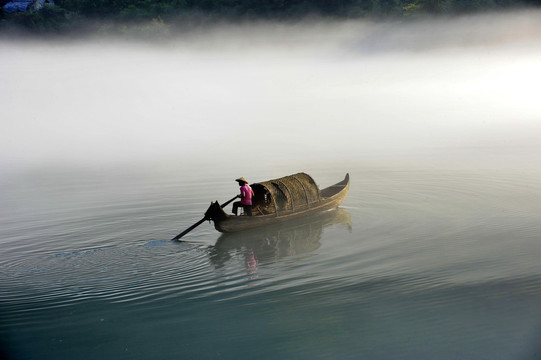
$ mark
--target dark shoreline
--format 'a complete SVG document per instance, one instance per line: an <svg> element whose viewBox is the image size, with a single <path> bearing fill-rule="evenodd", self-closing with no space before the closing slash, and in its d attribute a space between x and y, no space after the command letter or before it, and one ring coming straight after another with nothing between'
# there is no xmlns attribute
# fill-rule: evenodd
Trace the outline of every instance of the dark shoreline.
<svg viewBox="0 0 541 360"><path fill-rule="evenodd" d="M437 1L433 0L379 0L368 3L363 1L343 0L329 2L321 0L299 0L259 2L244 0L233 1L211 0L199 2L189 0L168 2L163 1L145 2L124 1L95 1L80 0L76 1L56 0L55 5L47 4L37 11L7 13L3 7L0 8L0 39L18 36L34 38L54 36L64 38L100 35L133 35L152 38L163 38L197 29L207 28L226 24L261 23L273 22L287 24L292 24L309 21L335 21L363 19L373 21L406 21L430 18L445 18L467 15L541 8L541 0L490 0L475 2L460 0ZM2 6L7 2L0 0Z"/></svg>

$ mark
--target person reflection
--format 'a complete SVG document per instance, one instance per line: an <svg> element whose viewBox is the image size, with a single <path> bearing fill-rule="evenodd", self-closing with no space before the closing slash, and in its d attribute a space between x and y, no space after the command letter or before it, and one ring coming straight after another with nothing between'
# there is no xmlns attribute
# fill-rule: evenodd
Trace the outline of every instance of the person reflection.
<svg viewBox="0 0 541 360"><path fill-rule="evenodd" d="M258 264L256 259L255 256L253 249L248 249L248 250L245 254L245 263L247 271L250 276L250 280L254 280L258 278L257 271L258 270L257 265Z"/></svg>

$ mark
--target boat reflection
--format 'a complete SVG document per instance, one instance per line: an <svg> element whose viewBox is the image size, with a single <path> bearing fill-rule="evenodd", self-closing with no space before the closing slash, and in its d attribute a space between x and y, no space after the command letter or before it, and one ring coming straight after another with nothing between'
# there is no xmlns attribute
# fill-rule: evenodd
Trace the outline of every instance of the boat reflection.
<svg viewBox="0 0 541 360"><path fill-rule="evenodd" d="M256 271L258 264L274 262L281 258L310 252L322 246L320 242L324 228L336 224L345 224L350 232L352 227L350 213L340 207L314 216L301 219L236 233L224 233L218 239L215 245L208 247L211 262L218 267L222 267L231 259L243 255L248 272Z"/></svg>

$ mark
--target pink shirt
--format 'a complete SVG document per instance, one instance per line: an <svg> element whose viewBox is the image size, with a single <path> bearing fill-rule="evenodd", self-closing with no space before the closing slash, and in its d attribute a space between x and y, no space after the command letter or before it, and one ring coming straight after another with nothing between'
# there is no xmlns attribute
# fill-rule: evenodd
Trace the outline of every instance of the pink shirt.
<svg viewBox="0 0 541 360"><path fill-rule="evenodd" d="M254 194L254 193L251 187L247 184L246 184L241 187L240 188L242 198L241 199L241 203L245 205L252 205L252 198Z"/></svg>

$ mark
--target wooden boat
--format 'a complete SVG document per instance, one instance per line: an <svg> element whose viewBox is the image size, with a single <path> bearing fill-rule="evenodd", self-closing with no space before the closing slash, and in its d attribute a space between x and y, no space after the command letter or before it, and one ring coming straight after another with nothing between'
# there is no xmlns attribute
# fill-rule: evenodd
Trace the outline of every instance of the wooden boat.
<svg viewBox="0 0 541 360"><path fill-rule="evenodd" d="M349 174L340 182L320 190L312 177L304 172L276 179L250 185L254 191L254 196L252 200L253 216L242 215L234 216L226 213L217 201L212 203L205 214L205 219L213 221L216 229L221 232L233 232L245 230L267 225L279 223L306 216L312 215L335 208L343 202L349 190Z"/></svg>

